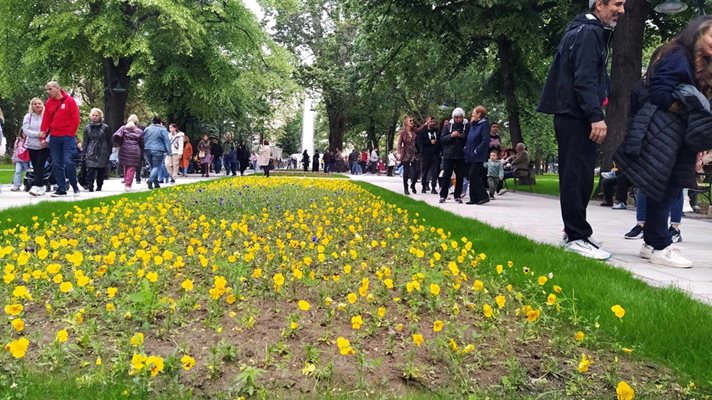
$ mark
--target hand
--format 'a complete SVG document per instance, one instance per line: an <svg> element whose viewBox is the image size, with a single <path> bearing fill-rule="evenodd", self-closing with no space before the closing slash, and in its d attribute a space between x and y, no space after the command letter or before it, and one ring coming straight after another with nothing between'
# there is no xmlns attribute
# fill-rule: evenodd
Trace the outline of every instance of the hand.
<svg viewBox="0 0 712 400"><path fill-rule="evenodd" d="M591 133L589 138L596 143L601 144L605 139L607 135L607 125L605 121L598 121L600 122L595 122L591 124Z"/></svg>
<svg viewBox="0 0 712 400"><path fill-rule="evenodd" d="M453 131L451 134L452 137L459 137L460 135L461 134L457 131Z"/></svg>
<svg viewBox="0 0 712 400"><path fill-rule="evenodd" d="M40 139L44 139L46 137L46 133L42 131L38 133L40 134L39 135Z"/></svg>

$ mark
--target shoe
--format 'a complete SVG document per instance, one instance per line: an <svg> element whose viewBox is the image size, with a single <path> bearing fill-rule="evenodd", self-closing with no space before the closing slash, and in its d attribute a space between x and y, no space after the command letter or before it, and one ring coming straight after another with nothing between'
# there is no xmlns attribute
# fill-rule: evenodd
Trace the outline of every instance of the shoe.
<svg viewBox="0 0 712 400"><path fill-rule="evenodd" d="M125 192L130 192L132 188L129 186L125 186Z"/></svg>
<svg viewBox="0 0 712 400"><path fill-rule="evenodd" d="M627 209L627 205L623 203L617 203L612 206L612 209L617 210L625 210Z"/></svg>
<svg viewBox="0 0 712 400"><path fill-rule="evenodd" d="M65 197L67 196L67 192L61 191L55 191L49 196L54 197Z"/></svg>
<svg viewBox="0 0 712 400"><path fill-rule="evenodd" d="M175 184L176 183L175 179L171 179L170 182L171 184Z"/></svg>
<svg viewBox="0 0 712 400"><path fill-rule="evenodd" d="M693 262L683 257L678 249L671 245L662 250L653 250L650 260L652 264L674 268L691 268Z"/></svg>
<svg viewBox="0 0 712 400"><path fill-rule="evenodd" d="M639 252L640 259L641 258L645 259L649 259L653 256L654 249L653 247L649 245L644 243L641 248Z"/></svg>
<svg viewBox="0 0 712 400"><path fill-rule="evenodd" d="M438 194L437 190L436 189L432 189L430 193L433 194Z"/></svg>
<svg viewBox="0 0 712 400"><path fill-rule="evenodd" d="M153 189L153 184L150 180L148 183L148 189L151 190Z"/></svg>
<svg viewBox="0 0 712 400"><path fill-rule="evenodd" d="M565 250L571 252L576 253L582 256L593 259L600 260L607 260L612 257L611 253L601 249L586 239L585 239L568 242L564 247Z"/></svg>
<svg viewBox="0 0 712 400"><path fill-rule="evenodd" d="M100 192L102 191L102 187L97 187L95 190L95 191Z"/></svg>
<svg viewBox="0 0 712 400"><path fill-rule="evenodd" d="M20 191L20 188L18 187L12 186L10 190L14 192L16 192Z"/></svg>
<svg viewBox="0 0 712 400"><path fill-rule="evenodd" d="M613 206L613 204L606 202L604 202L600 204L600 206L605 207L609 207Z"/></svg>
<svg viewBox="0 0 712 400"><path fill-rule="evenodd" d="M84 191L89 192L94 192L94 189L93 188L89 188L83 187L84 189ZM76 191L75 192L76 194Z"/></svg>
<svg viewBox="0 0 712 400"><path fill-rule="evenodd" d="M457 198L456 197L455 202L459 204L463 204L463 202L462 198Z"/></svg>
<svg viewBox="0 0 712 400"><path fill-rule="evenodd" d="M80 196L80 192L81 193L78 189L74 190L73 189L73 194L76 198L76 196Z"/></svg>
<svg viewBox="0 0 712 400"><path fill-rule="evenodd" d="M477 203L473 201L469 201L464 204L471 205L473 205Z"/></svg>
<svg viewBox="0 0 712 400"><path fill-rule="evenodd" d="M429 191L428 190L427 188L422 188L422 189L421 193L424 194L425 194Z"/></svg>
<svg viewBox="0 0 712 400"><path fill-rule="evenodd" d="M490 199L483 199L477 202L475 203L478 205L483 205L490 202Z"/></svg>
<svg viewBox="0 0 712 400"><path fill-rule="evenodd" d="M502 195L508 192L508 190L503 188L504 189L502 189L496 193L499 195Z"/></svg>
<svg viewBox="0 0 712 400"><path fill-rule="evenodd" d="M699 206L695 205L696 206L692 206L693 212L697 213L700 212L701 208Z"/></svg>
<svg viewBox="0 0 712 400"><path fill-rule="evenodd" d="M681 233L679 229L676 229L672 226L670 226L669 230L671 237L673 243L678 243L682 242Z"/></svg>
<svg viewBox="0 0 712 400"><path fill-rule="evenodd" d="M446 201L446 199L444 198L440 198L439 201L439 203L445 203Z"/></svg>
<svg viewBox="0 0 712 400"><path fill-rule="evenodd" d="M644 229L642 225L636 224L629 232L624 235L624 238L627 239L633 240L638 239L642 239L643 237L643 231Z"/></svg>
<svg viewBox="0 0 712 400"><path fill-rule="evenodd" d="M154 185L154 189L160 189L161 186L160 186L158 182L155 182Z"/></svg>
<svg viewBox="0 0 712 400"><path fill-rule="evenodd" d="M38 196L38 193L39 187L33 186L33 188L32 186L28 192L28 193L33 196Z"/></svg>
<svg viewBox="0 0 712 400"><path fill-rule="evenodd" d="M42 187L38 187L36 191L36 196L43 196L45 195L47 190L46 189L43 185Z"/></svg>
<svg viewBox="0 0 712 400"><path fill-rule="evenodd" d="M404 194L404 195L409 196L410 196L410 193L408 189L405 189Z"/></svg>
<svg viewBox="0 0 712 400"><path fill-rule="evenodd" d="M491 200L495 200L495 196L494 195L490 195L489 199Z"/></svg>

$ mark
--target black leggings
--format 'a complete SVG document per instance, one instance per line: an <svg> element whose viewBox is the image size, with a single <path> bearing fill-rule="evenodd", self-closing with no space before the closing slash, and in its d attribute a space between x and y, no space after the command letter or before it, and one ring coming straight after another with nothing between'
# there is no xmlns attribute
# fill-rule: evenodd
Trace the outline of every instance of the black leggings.
<svg viewBox="0 0 712 400"><path fill-rule="evenodd" d="M43 176L45 172L45 164L51 154L48 148L38 150L28 149L31 163L33 168L33 179L32 186L40 187L44 187L46 182L44 182Z"/></svg>
<svg viewBox="0 0 712 400"><path fill-rule="evenodd" d="M201 163L201 176L206 177L210 176L209 175L209 164L207 163Z"/></svg>
<svg viewBox="0 0 712 400"><path fill-rule="evenodd" d="M411 179L411 189L415 192L415 185L417 181L418 175L416 169L415 162L403 162L402 165L403 169L402 174L403 172L403 181L404 189L408 189L408 180Z"/></svg>
<svg viewBox="0 0 712 400"><path fill-rule="evenodd" d="M93 191L94 187L94 182L96 179L96 189L101 191L106 173L106 168L87 168L86 179L86 187Z"/></svg>
<svg viewBox="0 0 712 400"><path fill-rule="evenodd" d="M261 169L263 169L264 173L265 176L268 177L270 176L270 167L268 166L261 166Z"/></svg>

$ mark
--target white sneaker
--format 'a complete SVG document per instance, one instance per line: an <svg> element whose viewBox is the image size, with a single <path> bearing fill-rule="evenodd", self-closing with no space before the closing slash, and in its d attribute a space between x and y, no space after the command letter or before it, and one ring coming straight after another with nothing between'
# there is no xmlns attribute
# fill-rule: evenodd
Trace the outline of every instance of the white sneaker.
<svg viewBox="0 0 712 400"><path fill-rule="evenodd" d="M28 193L33 196L37 196L39 195L38 192L39 187L33 186L32 186Z"/></svg>
<svg viewBox="0 0 712 400"><path fill-rule="evenodd" d="M567 243L563 248L567 251L573 252L588 258L599 260L607 260L611 258L612 254L606 251L601 249L594 244L588 240L578 240Z"/></svg>
<svg viewBox="0 0 712 400"><path fill-rule="evenodd" d="M604 242L603 241L599 241L595 239L592 237L588 237L586 240L598 248L603 247ZM564 231L560 245L564 248L569 241L568 236Z"/></svg>
<svg viewBox="0 0 712 400"><path fill-rule="evenodd" d="M16 192L20 191L20 187L18 186L12 186L10 190L14 192Z"/></svg>
<svg viewBox="0 0 712 400"><path fill-rule="evenodd" d="M640 258L646 259L650 259L652 256L654 251L653 247L647 244L643 244L640 250L639 254Z"/></svg>
<svg viewBox="0 0 712 400"><path fill-rule="evenodd" d="M680 250L671 245L662 250L653 250L650 260L652 264L674 268L691 268L693 262L681 256Z"/></svg>
<svg viewBox="0 0 712 400"><path fill-rule="evenodd" d="M130 192L132 188L129 186L125 186L125 192Z"/></svg>
<svg viewBox="0 0 712 400"><path fill-rule="evenodd" d="M36 195L39 196L44 196L46 193L46 187L44 186L37 188Z"/></svg>

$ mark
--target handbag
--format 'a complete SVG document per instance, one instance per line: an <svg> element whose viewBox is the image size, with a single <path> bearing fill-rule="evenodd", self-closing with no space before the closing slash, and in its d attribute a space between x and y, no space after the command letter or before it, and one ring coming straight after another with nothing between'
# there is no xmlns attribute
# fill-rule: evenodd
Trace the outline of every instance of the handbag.
<svg viewBox="0 0 712 400"><path fill-rule="evenodd" d="M29 155L29 151L25 145L26 139L21 139L17 146L13 155L13 161L18 162L29 162L30 158Z"/></svg>
<svg viewBox="0 0 712 400"><path fill-rule="evenodd" d="M198 156L200 158L205 158L205 151L201 151L203 150L199 151Z"/></svg>

